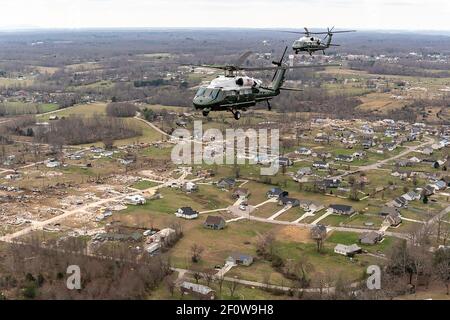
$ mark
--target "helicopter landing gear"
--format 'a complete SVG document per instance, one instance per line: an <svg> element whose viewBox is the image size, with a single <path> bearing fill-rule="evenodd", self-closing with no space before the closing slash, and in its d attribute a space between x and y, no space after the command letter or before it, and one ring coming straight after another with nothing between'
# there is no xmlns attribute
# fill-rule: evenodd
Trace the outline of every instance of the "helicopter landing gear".
<svg viewBox="0 0 450 320"><path fill-rule="evenodd" d="M240 111L232 109L227 110L230 111L233 115L235 119L235 120L239 120L241 118L241 114Z"/></svg>
<svg viewBox="0 0 450 320"><path fill-rule="evenodd" d="M209 109L203 109L202 113L204 117L207 117L210 111Z"/></svg>
<svg viewBox="0 0 450 320"><path fill-rule="evenodd" d="M268 110L271 111L271 107L272 108L268 99L267 101L266 99Z"/></svg>

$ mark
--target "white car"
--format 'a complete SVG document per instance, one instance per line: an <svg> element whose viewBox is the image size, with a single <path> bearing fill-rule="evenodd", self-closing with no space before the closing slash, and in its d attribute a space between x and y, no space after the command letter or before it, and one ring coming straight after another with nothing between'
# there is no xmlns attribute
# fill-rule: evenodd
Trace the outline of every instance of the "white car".
<svg viewBox="0 0 450 320"><path fill-rule="evenodd" d="M245 211L247 210L247 205L243 204L242 203L239 207L240 210Z"/></svg>

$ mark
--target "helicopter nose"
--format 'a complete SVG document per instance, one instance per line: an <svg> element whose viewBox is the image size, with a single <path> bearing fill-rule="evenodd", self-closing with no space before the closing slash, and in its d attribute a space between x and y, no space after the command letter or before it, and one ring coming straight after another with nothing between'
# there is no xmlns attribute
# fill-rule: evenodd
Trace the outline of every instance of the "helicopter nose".
<svg viewBox="0 0 450 320"><path fill-rule="evenodd" d="M193 99L193 103L195 107L205 107L203 106L207 105L208 100L203 97L196 97Z"/></svg>

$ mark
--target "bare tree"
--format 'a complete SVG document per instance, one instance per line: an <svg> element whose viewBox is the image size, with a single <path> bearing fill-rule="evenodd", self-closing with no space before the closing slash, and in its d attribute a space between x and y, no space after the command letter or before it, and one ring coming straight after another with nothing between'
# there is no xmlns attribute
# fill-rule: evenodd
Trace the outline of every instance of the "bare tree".
<svg viewBox="0 0 450 320"><path fill-rule="evenodd" d="M204 248L201 246L197 244L193 244L191 247L191 258L192 262L196 263L200 261L202 252L204 251Z"/></svg>
<svg viewBox="0 0 450 320"><path fill-rule="evenodd" d="M228 283L227 281L227 286L230 292L230 296L233 297L234 297L235 292L239 285L240 284L236 281L229 281Z"/></svg>

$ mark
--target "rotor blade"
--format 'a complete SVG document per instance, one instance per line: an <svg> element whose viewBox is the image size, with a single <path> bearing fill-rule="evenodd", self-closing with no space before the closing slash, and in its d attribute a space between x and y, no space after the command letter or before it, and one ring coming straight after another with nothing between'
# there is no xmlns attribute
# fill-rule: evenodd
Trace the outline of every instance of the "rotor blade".
<svg viewBox="0 0 450 320"><path fill-rule="evenodd" d="M272 30L270 31L274 31L286 33L301 34L309 34L306 32L300 31L296 31L280 30Z"/></svg>
<svg viewBox="0 0 450 320"><path fill-rule="evenodd" d="M253 52L252 51L248 51L243 54L236 60L235 65L236 66L238 67L242 65L245 61Z"/></svg>
<svg viewBox="0 0 450 320"><path fill-rule="evenodd" d="M269 31L274 31L286 33L301 34L309 35L312 34L317 35L333 33L344 33L351 32L355 32L358 30L350 30L334 31L330 30L330 32L308 32L298 31L280 30L271 30Z"/></svg>
<svg viewBox="0 0 450 320"><path fill-rule="evenodd" d="M304 31L305 30L307 35L311 34L310 33L307 27L304 27Z"/></svg>
<svg viewBox="0 0 450 320"><path fill-rule="evenodd" d="M342 66L342 64L317 64L313 65L308 65L288 66L284 66L278 67L280 66L268 67L252 67L244 68L246 67L241 68L241 70L248 71L264 71L268 70L287 69L295 69L310 68L327 67L331 67Z"/></svg>
<svg viewBox="0 0 450 320"><path fill-rule="evenodd" d="M353 32L357 32L357 30L343 30L339 31L331 31L329 32L334 34L337 33L344 33Z"/></svg>
<svg viewBox="0 0 450 320"><path fill-rule="evenodd" d="M290 91L294 91L299 92L304 91L303 89L291 88L280 87L279 89L281 90Z"/></svg>

